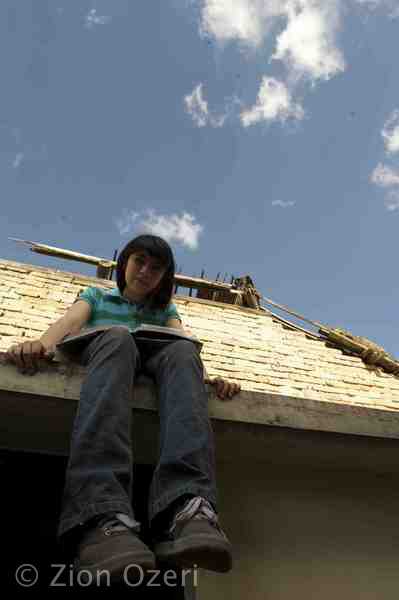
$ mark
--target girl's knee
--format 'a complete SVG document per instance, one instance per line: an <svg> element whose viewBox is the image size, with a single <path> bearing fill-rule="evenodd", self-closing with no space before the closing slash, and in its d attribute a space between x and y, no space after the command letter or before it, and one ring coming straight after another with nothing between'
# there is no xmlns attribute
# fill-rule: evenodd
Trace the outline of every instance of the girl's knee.
<svg viewBox="0 0 399 600"><path fill-rule="evenodd" d="M197 346L194 343L187 340L179 340L174 342L168 346L168 351L167 355L169 360L172 360L175 364L190 365L197 364L201 364L202 362Z"/></svg>
<svg viewBox="0 0 399 600"><path fill-rule="evenodd" d="M126 347L136 349L136 344L134 339L131 333L127 328L120 326L115 326L105 331L103 335L105 340L109 341L117 346Z"/></svg>

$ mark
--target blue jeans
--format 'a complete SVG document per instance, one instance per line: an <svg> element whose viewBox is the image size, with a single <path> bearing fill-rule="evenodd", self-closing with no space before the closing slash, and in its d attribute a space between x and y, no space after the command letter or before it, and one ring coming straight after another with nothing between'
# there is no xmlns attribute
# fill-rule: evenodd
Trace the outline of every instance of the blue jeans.
<svg viewBox="0 0 399 600"><path fill-rule="evenodd" d="M154 378L158 391L160 427L160 443L159 460L154 473L149 496L149 522L183 494L199 495L207 499L216 509L217 497L215 478L214 447L213 433L208 413L208 396L204 382L202 361L194 343L184 340L175 341L148 356L140 355L134 337L125 329L117 326L100 334L87 345L77 358L88 369L81 387L80 400L72 431L70 452L66 475L62 509L58 532L59 541L67 533L98 515L113 512L128 514L139 530L139 524L133 517L132 494L138 492L134 488L131 436L132 416L131 400L134 393L134 379L141 372Z"/></svg>

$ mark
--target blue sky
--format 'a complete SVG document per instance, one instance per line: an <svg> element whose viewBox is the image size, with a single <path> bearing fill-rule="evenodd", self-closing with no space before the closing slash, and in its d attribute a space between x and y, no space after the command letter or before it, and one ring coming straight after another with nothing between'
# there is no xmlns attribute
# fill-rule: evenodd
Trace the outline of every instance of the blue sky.
<svg viewBox="0 0 399 600"><path fill-rule="evenodd" d="M399 358L398 313L399 283L396 271L399 209L399 82L395 56L399 55L399 1L393 0L183 0L136 2L125 0L27 0L23 3L5 0L0 5L0 69L2 80L0 111L1 258L95 275L95 267L39 255L7 238L16 237L109 259L138 233L153 232L168 239L183 273L198 276L203 268L210 278L250 275L261 294L323 324L342 327L372 339Z"/></svg>

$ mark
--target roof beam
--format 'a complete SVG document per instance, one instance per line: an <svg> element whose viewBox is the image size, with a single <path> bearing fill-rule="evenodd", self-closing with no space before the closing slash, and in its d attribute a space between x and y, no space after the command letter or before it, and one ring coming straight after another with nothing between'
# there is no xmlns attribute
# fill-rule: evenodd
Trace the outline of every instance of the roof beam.
<svg viewBox="0 0 399 600"><path fill-rule="evenodd" d="M10 239L30 246L30 250L37 253L45 255L73 261L80 262L97 266L103 276L106 270L111 269L116 267L117 263L116 261L88 255L43 244L16 238L8 238ZM233 291L234 287L232 284L208 280L201 278L178 274L175 274L175 284L180 287L203 289L208 289L224 291ZM236 293L240 294L241 292L237 290Z"/></svg>

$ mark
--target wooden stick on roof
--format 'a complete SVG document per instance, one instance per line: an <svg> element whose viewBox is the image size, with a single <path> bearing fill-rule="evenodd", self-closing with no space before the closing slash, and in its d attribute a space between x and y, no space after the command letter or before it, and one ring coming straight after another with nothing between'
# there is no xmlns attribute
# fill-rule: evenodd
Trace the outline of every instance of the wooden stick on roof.
<svg viewBox="0 0 399 600"><path fill-rule="evenodd" d="M37 253L58 258L91 264L97 266L107 263L108 267L116 268L117 263L115 260L111 261L105 259L67 250L17 238L8 238L14 241L30 246L30 250ZM175 274L175 282L177 286L182 287L200 289L200 288L207 289L230 290L233 286L227 283L217 282L212 281L197 277L193 277L179 274Z"/></svg>

